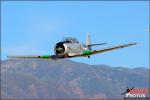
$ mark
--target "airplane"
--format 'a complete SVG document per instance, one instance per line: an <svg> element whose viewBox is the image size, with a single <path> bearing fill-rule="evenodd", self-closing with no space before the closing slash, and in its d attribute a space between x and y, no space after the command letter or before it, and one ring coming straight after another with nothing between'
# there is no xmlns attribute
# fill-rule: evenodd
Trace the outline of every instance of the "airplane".
<svg viewBox="0 0 150 100"><path fill-rule="evenodd" d="M132 90L134 89L134 87L130 88L127 87L126 92L122 93L121 95L128 93Z"/></svg>
<svg viewBox="0 0 150 100"><path fill-rule="evenodd" d="M134 45L138 44L136 43L130 43L119 45L113 47L105 48L97 50L92 50L92 46L104 45L108 43L92 44L91 43L91 39L89 34L87 35L86 44L80 43L76 38L70 37L65 38L60 42L59 42L55 45L54 50L55 54L53 55L46 55L30 56L6 56L9 58L35 58L48 59L52 59L54 60L66 58L81 57L86 57L90 58L90 56L100 53L103 53L109 51L118 49L123 48Z"/></svg>

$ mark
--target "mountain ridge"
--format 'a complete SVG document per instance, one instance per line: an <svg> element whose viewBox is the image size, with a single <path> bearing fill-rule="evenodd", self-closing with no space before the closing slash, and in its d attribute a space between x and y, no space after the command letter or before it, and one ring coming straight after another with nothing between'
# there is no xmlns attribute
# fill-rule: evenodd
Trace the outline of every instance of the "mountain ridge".
<svg viewBox="0 0 150 100"><path fill-rule="evenodd" d="M39 98L48 99L46 98L53 99L90 99L88 98L97 99L123 98L123 96L119 94L125 91L125 90L127 86L132 87L148 87L149 73L149 69L143 68L129 68L117 67L113 67L106 65L92 65L81 63L76 62L66 59L55 61L50 60L30 59L8 59L10 60L1 61L2 87L1 92L2 90L2 98L13 98L17 99L28 98L32 99Z"/></svg>

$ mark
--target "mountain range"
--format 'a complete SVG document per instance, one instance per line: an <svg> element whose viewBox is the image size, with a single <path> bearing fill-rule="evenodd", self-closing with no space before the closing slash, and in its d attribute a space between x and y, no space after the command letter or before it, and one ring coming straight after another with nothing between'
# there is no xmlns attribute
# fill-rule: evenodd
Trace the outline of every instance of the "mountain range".
<svg viewBox="0 0 150 100"><path fill-rule="evenodd" d="M55 60L27 59L8 59L6 60L2 60L1 63L1 98L4 99L120 99L124 97L125 96L120 94L124 92L125 92L127 87L144 87L148 88L149 82L149 69L140 67L136 68L120 67L112 67L108 65L90 65L82 63L72 61L67 59L59 60L53 61Z"/></svg>

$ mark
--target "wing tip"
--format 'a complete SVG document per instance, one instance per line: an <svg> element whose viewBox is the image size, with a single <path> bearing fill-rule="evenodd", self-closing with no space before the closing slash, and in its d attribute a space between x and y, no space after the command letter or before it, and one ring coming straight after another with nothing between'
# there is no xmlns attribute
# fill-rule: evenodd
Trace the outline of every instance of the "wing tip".
<svg viewBox="0 0 150 100"><path fill-rule="evenodd" d="M139 43L135 42L131 42L126 45L137 45Z"/></svg>

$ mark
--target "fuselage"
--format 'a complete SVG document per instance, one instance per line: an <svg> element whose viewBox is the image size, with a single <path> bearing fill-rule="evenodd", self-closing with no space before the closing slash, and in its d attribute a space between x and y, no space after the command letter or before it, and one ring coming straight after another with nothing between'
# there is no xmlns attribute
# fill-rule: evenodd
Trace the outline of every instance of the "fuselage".
<svg viewBox="0 0 150 100"><path fill-rule="evenodd" d="M83 44L78 42L76 43L71 43L68 41L64 41L66 42L60 42L55 45L54 50L56 55L60 55L73 56L78 54L82 54L83 52L88 50L86 46L86 45Z"/></svg>

